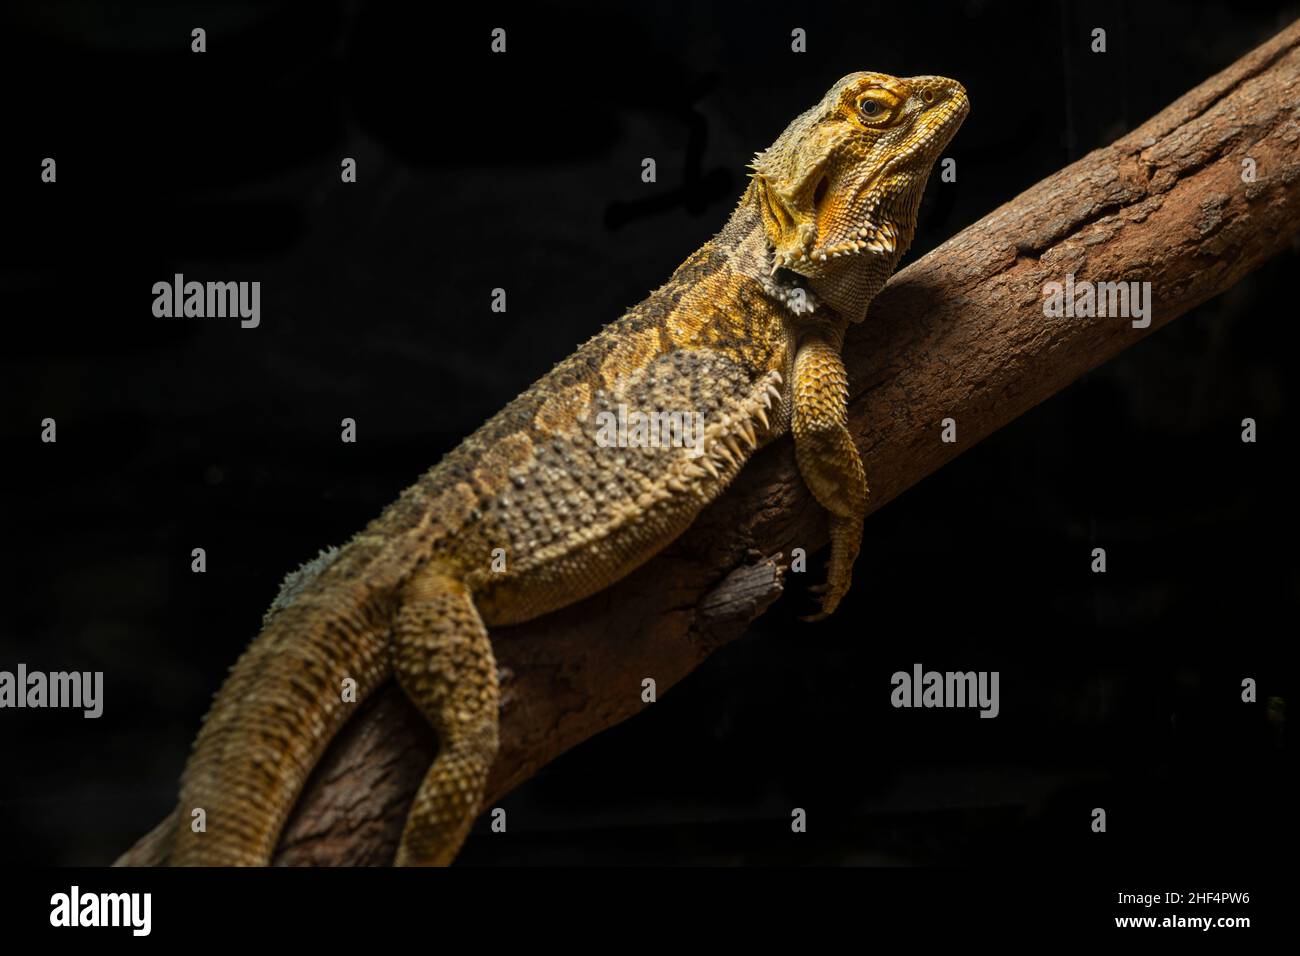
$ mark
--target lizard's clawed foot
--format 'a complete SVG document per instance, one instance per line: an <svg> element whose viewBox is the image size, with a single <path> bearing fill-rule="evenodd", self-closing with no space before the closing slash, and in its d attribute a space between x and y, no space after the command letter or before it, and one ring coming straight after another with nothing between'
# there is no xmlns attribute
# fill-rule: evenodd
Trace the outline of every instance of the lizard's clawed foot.
<svg viewBox="0 0 1300 956"><path fill-rule="evenodd" d="M814 622L822 620L828 617L834 612L841 600L848 590L848 582L841 583L829 581L812 586L808 589L810 593L820 598L821 608L819 612L800 618L806 622Z"/></svg>

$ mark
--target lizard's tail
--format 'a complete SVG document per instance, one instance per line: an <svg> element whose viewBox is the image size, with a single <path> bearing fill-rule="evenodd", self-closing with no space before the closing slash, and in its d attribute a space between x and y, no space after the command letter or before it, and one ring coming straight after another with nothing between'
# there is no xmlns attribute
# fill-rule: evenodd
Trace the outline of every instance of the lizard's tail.
<svg viewBox="0 0 1300 956"><path fill-rule="evenodd" d="M295 799L332 736L370 693L391 673L389 642L390 623L373 601L348 595L346 589L309 588L269 616L262 631L231 670L203 724L182 778L179 819L170 865L267 865Z"/></svg>

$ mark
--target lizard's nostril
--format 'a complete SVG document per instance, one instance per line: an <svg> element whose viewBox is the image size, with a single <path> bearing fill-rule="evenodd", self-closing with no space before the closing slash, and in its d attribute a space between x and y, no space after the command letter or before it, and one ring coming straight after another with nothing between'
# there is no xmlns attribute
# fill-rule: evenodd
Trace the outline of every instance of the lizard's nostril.
<svg viewBox="0 0 1300 956"><path fill-rule="evenodd" d="M932 104L935 99L934 91L926 89L922 94L922 98L926 104Z"/></svg>

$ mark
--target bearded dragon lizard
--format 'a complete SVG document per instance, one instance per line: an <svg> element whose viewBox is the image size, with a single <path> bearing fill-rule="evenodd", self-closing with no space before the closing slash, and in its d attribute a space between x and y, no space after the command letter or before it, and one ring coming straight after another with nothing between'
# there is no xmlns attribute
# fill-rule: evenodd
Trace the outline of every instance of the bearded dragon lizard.
<svg viewBox="0 0 1300 956"><path fill-rule="evenodd" d="M487 627L525 621L577 601L619 580L675 539L733 479L755 449L792 432L799 469L812 495L829 513L831 547L819 618L831 613L848 590L868 498L864 468L846 425L847 375L839 353L847 326L860 321L913 239L918 207L931 168L970 109L961 84L935 75L907 78L864 72L845 76L753 161L750 183L725 228L681 265L666 284L578 349L443 459L351 541L291 580L213 701L183 775L173 864L262 865L269 861L286 818L313 766L353 708L340 691L351 678L359 701L391 676L431 723L440 748L412 804L396 856L398 865L450 863L479 810L498 736L498 675ZM598 439L598 419L623 407L651 414L685 410L704 415L702 454L689 447L611 447ZM202 808L206 826L185 825Z"/></svg>

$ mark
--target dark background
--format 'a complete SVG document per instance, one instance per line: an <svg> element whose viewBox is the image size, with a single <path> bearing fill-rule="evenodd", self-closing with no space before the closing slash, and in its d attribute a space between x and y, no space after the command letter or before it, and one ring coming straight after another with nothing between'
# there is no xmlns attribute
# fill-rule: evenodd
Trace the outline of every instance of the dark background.
<svg viewBox="0 0 1300 956"><path fill-rule="evenodd" d="M911 260L1067 163L1123 134L1299 16L1296 4L800 4L577 6L298 4L44 3L12 3L0 39L6 93L3 142L2 502L0 668L104 670L106 711L97 721L66 711L0 711L0 859L21 864L108 863L167 813L198 720L289 569L356 531L439 457L588 336L643 296L724 223L744 185L744 164L845 72L944 73L966 84L974 109L952 145L959 181L930 183ZM1295 555L1296 273L1297 247L1013 423L869 519L853 590L831 622L801 625L811 605L799 582L754 628L641 715L568 753L508 798L509 839L475 831L461 862L896 862L1070 868L1108 862L1189 861L1255 872L1275 861L1295 794L1283 780L1284 712L1263 700L1292 694L1282 648L1293 641L1300 572ZM928 668L1000 670L1002 715L891 709L889 675L919 661ZM262 281L262 324L153 318L151 285L177 272L196 279ZM809 810L810 833L789 834L790 807ZM508 29L508 55L489 54L492 27ZM1109 834L1088 831L1092 807L1108 809ZM1259 680L1260 704L1239 702L1244 676ZM1108 29L1109 53L1088 52L1092 27ZM358 159L359 182L339 183L341 157ZM1107 548L1109 573L1089 573L1090 549ZM189 53L191 27L208 29L208 53ZM808 30L809 53L788 52L792 27ZM490 289L508 289L509 313L489 312ZM340 418L358 420L359 443L339 442ZM58 160L58 184L39 183L42 157ZM1240 443L1241 418L1259 421L1259 443ZM640 182L642 157L658 159L659 183ZM38 440L45 416L58 419L58 444ZM208 573L190 573L191 548L207 549Z"/></svg>

